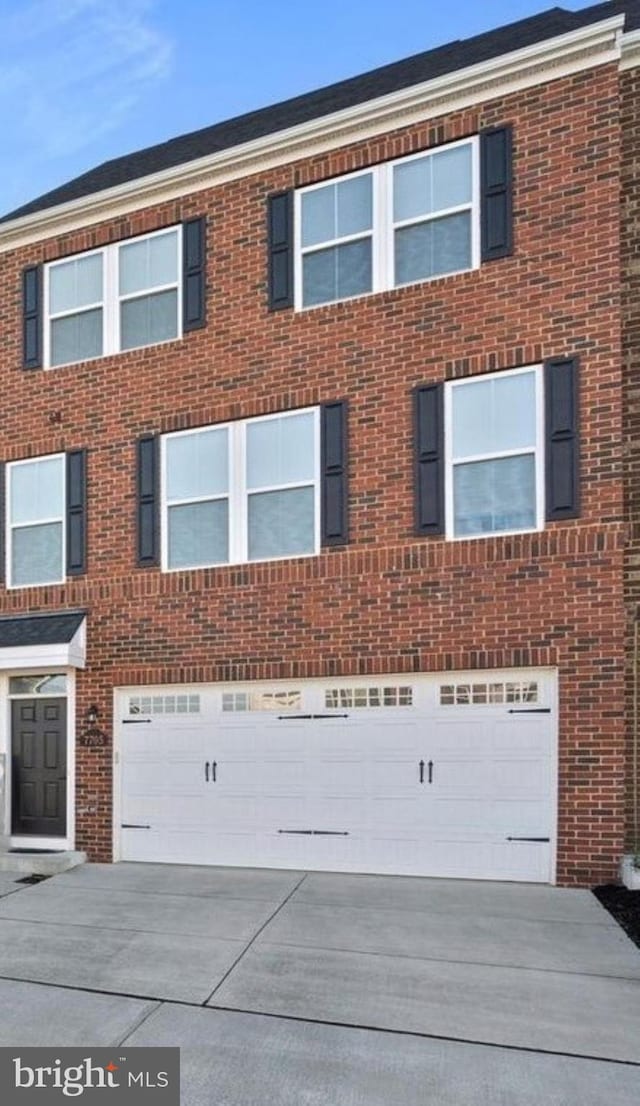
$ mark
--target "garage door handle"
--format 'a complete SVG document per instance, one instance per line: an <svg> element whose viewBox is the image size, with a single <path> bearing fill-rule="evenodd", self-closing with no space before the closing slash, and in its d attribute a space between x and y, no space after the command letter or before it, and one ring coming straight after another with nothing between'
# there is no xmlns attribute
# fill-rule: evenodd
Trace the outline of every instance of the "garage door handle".
<svg viewBox="0 0 640 1106"><path fill-rule="evenodd" d="M425 780L424 779L425 762L422 759L419 763L419 778L420 784L424 784ZM430 760L427 765L428 771L428 783L431 784L433 783L433 761Z"/></svg>
<svg viewBox="0 0 640 1106"><path fill-rule="evenodd" d="M217 762L213 761L211 766L212 776L212 782L215 783L217 782Z"/></svg>

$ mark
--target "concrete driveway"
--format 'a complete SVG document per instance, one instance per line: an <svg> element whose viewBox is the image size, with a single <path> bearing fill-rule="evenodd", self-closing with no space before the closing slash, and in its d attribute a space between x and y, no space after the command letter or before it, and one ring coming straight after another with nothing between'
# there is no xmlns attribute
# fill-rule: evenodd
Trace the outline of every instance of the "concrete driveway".
<svg viewBox="0 0 640 1106"><path fill-rule="evenodd" d="M590 893L528 885L475 883L402 878L121 864L88 865L30 887L3 876L0 885L0 1045L180 1045L183 1051L183 1106L263 1106L267 1100L278 1106L422 1106L429 1101L444 1106L597 1106L606 1100L637 1106L640 1069L640 953Z"/></svg>

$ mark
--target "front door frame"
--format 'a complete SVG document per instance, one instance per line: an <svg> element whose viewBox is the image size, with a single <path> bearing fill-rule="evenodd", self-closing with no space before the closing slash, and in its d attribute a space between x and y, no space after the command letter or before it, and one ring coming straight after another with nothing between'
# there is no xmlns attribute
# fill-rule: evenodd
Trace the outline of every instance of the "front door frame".
<svg viewBox="0 0 640 1106"><path fill-rule="evenodd" d="M9 837L11 848L50 849L60 851L73 850L75 846L75 721L76 699L75 669L62 667L50 668L22 668L0 674L0 750L5 753L6 762L5 822L4 831ZM67 699L67 776L66 799L66 835L52 837L11 834L12 813L11 809L13 786L11 769L12 733L12 702L17 699L38 699L38 695L9 696L9 678L19 676L52 675L60 673L67 677L67 693L58 697ZM55 698L59 696L47 694L43 698Z"/></svg>

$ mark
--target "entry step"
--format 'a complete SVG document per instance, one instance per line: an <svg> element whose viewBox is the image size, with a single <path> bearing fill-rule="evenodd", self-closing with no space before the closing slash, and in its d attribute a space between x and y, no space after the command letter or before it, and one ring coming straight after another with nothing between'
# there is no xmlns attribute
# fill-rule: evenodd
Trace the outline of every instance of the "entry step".
<svg viewBox="0 0 640 1106"><path fill-rule="evenodd" d="M17 851L0 851L0 871L7 872L16 872L31 875L56 875L85 863L87 859L86 853L72 850L53 852L21 850Z"/></svg>

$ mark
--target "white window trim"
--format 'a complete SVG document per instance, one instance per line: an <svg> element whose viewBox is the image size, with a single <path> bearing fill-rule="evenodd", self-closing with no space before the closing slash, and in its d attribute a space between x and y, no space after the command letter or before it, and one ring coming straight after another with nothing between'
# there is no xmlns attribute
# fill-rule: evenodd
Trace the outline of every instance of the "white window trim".
<svg viewBox="0 0 640 1106"><path fill-rule="evenodd" d="M67 545L66 523L67 507L67 478L64 452L28 458L7 463L5 481L6 509L5 534L5 575L7 590L18 590L30 587L51 586L64 583L66 579ZM11 520L12 513L11 473L16 467L57 459L62 460L63 486L63 506L61 515L51 516L26 523L13 524ZM60 579L13 584L12 571L13 531L60 522L62 532L61 555L61 573Z"/></svg>
<svg viewBox="0 0 640 1106"><path fill-rule="evenodd" d="M298 409L226 423L208 425L163 435L161 439L161 469L160 478L161 500L161 567L163 572L187 571L238 564L256 564L275 561L298 559L318 555L320 551L321 493L320 450L320 407ZM314 480L276 485L269 485L248 489L246 475L246 436L247 425L293 417L303 414L313 414L314 452ZM310 487L315 488L314 507L314 547L312 552L285 554L275 557L248 559L248 501L251 494ZM210 430L226 430L228 435L229 485L227 492L209 496L194 497L190 499L167 501L167 440L198 434ZM168 510L170 506L213 501L227 498L229 506L229 557L227 561L209 562L202 564L170 566L168 555Z"/></svg>
<svg viewBox="0 0 640 1106"><path fill-rule="evenodd" d="M476 135L337 177L324 180L296 190L294 196L294 305L296 311L308 311L366 297L378 293L422 284L472 271L480 267L480 154L479 139ZM424 216L393 222L393 173L395 166L435 155L461 146L470 146L472 153L472 197L470 203L458 205ZM471 264L469 268L437 274L415 281L395 283L395 230L399 227L421 224L464 211L471 212ZM302 209L302 198L305 194L367 174L372 177L372 230L329 240L306 247L301 243ZM364 238L372 239L372 287L368 292L309 305L303 305L303 256Z"/></svg>
<svg viewBox="0 0 640 1106"><path fill-rule="evenodd" d="M44 369L54 370L85 362L164 344L181 339L183 335L183 257L182 224L177 224L109 244L101 248L70 255L45 264L43 293L44 301L44 334L43 341ZM177 233L177 282L121 295L119 289L119 254L122 247L170 233ZM177 332L175 336L158 342L122 349L120 329L120 306L122 302L172 290L177 290ZM50 274L52 270L69 262L81 260L101 254L103 261L102 269L103 293L101 301L74 309L53 313L49 311L50 283ZM51 364L51 321L61 318L75 316L102 308L103 336L102 352L93 357L55 364Z"/></svg>
<svg viewBox="0 0 640 1106"><path fill-rule="evenodd" d="M544 529L545 515L545 462L544 439L544 401L542 365L537 364L513 369L461 378L445 383L444 396L445 485L445 537L452 541L463 541L487 539L540 531ZM497 530L479 534L456 535L454 531L453 452L453 412L452 396L456 387L498 378L503 380L508 376L531 374L535 375L536 438L534 447L494 452L465 457L464 463L531 454L535 454L536 506L536 526L519 529Z"/></svg>

